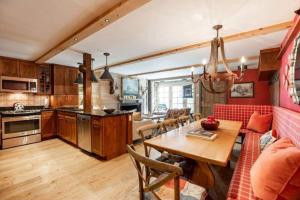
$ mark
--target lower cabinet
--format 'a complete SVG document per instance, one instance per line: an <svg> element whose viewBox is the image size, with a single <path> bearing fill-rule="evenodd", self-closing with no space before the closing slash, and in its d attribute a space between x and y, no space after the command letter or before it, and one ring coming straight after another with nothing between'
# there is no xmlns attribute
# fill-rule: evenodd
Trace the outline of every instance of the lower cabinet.
<svg viewBox="0 0 300 200"><path fill-rule="evenodd" d="M43 140L46 139L54 137L56 134L56 115L55 111L43 111L41 114L41 135Z"/></svg>
<svg viewBox="0 0 300 200"><path fill-rule="evenodd" d="M76 145L77 145L77 125L76 114L74 113L61 112L59 111L57 115L57 120L58 128L57 132L58 136Z"/></svg>
<svg viewBox="0 0 300 200"><path fill-rule="evenodd" d="M113 158L126 153L126 144L131 143L131 141L128 141L128 134L130 134L130 130L128 129L129 123L133 123L128 120L128 115L118 115L120 116L100 117L92 117L92 152L104 158L109 159Z"/></svg>

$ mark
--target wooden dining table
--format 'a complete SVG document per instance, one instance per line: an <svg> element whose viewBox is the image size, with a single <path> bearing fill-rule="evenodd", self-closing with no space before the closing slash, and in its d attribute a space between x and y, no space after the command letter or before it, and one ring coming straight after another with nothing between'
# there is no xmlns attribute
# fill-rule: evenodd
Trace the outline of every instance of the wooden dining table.
<svg viewBox="0 0 300 200"><path fill-rule="evenodd" d="M211 165L216 165L226 167L230 159L233 148L237 137L242 126L242 122L238 121L220 120L220 125L217 131L212 131L218 135L213 141L203 139L196 136L187 136L187 132L198 130L201 128L201 121L197 121L184 126L161 135L157 136L145 141L144 143L146 146L154 148L161 151L164 151L181 156L192 159L197 162L193 172L191 179L192 182L206 188L210 188L214 186L215 179L213 173L211 169Z"/></svg>

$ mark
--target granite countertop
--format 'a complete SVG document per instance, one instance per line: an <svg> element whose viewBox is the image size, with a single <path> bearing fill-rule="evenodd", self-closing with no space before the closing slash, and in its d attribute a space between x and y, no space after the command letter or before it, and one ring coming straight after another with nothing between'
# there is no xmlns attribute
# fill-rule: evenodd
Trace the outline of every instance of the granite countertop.
<svg viewBox="0 0 300 200"><path fill-rule="evenodd" d="M46 111L56 111L69 112L79 114L95 116L104 117L109 116L113 116L131 114L132 112L130 111L115 111L111 114L108 114L101 110L93 110L90 112L86 112L81 109L77 107L70 107L52 108L45 108L42 106L26 106L25 109L37 109L41 111L41 112ZM1 112L6 111L13 110L13 107L0 107L0 115L1 113Z"/></svg>
<svg viewBox="0 0 300 200"><path fill-rule="evenodd" d="M118 110L113 112L112 114L108 114L101 110L93 110L90 112L83 111L82 109L74 108L56 108L58 109L53 109L58 111L69 112L79 114L95 116L103 117L112 116L123 115L130 114L133 112L127 111L118 111Z"/></svg>

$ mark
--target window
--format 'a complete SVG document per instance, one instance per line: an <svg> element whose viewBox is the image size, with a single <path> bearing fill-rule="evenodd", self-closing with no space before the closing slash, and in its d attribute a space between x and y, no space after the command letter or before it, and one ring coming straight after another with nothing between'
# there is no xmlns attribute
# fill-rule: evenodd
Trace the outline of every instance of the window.
<svg viewBox="0 0 300 200"><path fill-rule="evenodd" d="M158 92L158 101L159 105L164 104L167 108L171 107L169 105L169 87L167 86L160 86Z"/></svg>
<svg viewBox="0 0 300 200"><path fill-rule="evenodd" d="M183 87L181 86L172 86L172 108L181 108L185 107L183 105L184 101L183 96Z"/></svg>
<svg viewBox="0 0 300 200"><path fill-rule="evenodd" d="M173 108L179 108L177 109L183 108L187 108L185 107L191 108L191 112L195 111L194 110L194 98L183 98L183 86L186 85L192 84L192 82L189 82L185 80L183 82L179 80L178 81L166 82L155 82L154 87L153 101L154 105L154 111L165 112L166 112L166 109ZM192 93L194 96L194 92L192 88Z"/></svg>

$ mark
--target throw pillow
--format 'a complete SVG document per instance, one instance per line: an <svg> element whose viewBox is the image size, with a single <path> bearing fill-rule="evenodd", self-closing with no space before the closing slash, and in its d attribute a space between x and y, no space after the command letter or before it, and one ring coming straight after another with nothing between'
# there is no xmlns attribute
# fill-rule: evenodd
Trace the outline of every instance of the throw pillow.
<svg viewBox="0 0 300 200"><path fill-rule="evenodd" d="M260 150L262 151L275 142L277 139L278 138L274 137L274 134L275 130L271 130L267 132L260 137Z"/></svg>
<svg viewBox="0 0 300 200"><path fill-rule="evenodd" d="M259 133L263 133L267 132L270 129L272 120L272 114L260 115L259 112L255 111L250 118L250 119L247 125L247 129L249 129L255 131Z"/></svg>
<svg viewBox="0 0 300 200"><path fill-rule="evenodd" d="M289 138L281 138L263 151L255 162L251 169L250 173L250 177L252 189L255 196L261 199L275 200L284 199L295 200L299 200L300 194L300 149L293 144Z"/></svg>

